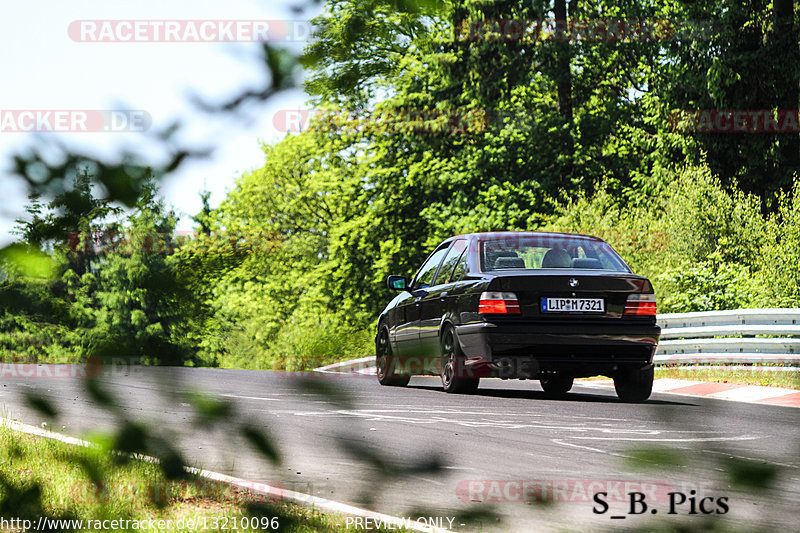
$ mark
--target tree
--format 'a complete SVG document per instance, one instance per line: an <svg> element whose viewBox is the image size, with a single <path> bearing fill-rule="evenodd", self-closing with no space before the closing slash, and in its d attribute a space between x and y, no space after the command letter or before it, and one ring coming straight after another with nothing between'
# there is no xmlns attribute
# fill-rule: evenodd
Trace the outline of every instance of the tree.
<svg viewBox="0 0 800 533"><path fill-rule="evenodd" d="M777 109L789 112L797 116L800 105L800 47L798 43L800 31L795 22L795 10L793 0L773 0L774 28L770 36L770 48L781 61L775 65L774 73L777 105ZM793 174L800 171L800 131L793 134L783 134L778 138L781 164L781 186L786 189Z"/></svg>
<svg viewBox="0 0 800 533"><path fill-rule="evenodd" d="M114 232L113 222L108 219L121 213L121 209L111 205L109 201L95 197L93 190L92 176L87 169L83 169L72 176L71 186L67 187L45 206L36 195L30 196L30 203L26 210L30 216L30 220L17 219L16 232L24 242L41 250L51 250L56 249L67 257L70 267L80 276L88 271L93 254L94 241L101 229L106 232L106 237Z"/></svg>
<svg viewBox="0 0 800 533"><path fill-rule="evenodd" d="M144 363L180 366L192 360L194 350L187 340L190 319L196 311L196 301L177 275L173 235L177 217L156 196L156 188L152 182L145 182L138 202L122 227L122 238L113 252L105 254L91 281L95 286L93 314L95 325L87 334L85 343L89 354L102 358L121 357Z"/></svg>
<svg viewBox="0 0 800 533"><path fill-rule="evenodd" d="M671 9L677 18L690 21L714 20L713 28L701 28L665 43L665 54L651 75L651 85L663 108L675 110L788 110L796 113L798 105L798 78L800 74L800 54L798 50L798 35L791 2L761 0L747 3L733 3L717 0L689 4L675 3ZM798 161L800 133L714 133L691 133L707 157L708 164L727 186L737 185L746 191L758 194L767 208L771 205L774 192L791 187L793 174L799 170Z"/></svg>

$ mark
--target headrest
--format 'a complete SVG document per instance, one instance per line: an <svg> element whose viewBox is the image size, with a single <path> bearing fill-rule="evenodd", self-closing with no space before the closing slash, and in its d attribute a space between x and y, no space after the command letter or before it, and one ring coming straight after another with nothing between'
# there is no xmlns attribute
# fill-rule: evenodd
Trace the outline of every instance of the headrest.
<svg viewBox="0 0 800 533"><path fill-rule="evenodd" d="M573 259L573 268L580 269L603 269L601 261L597 259L593 258L582 258L578 259Z"/></svg>
<svg viewBox="0 0 800 533"><path fill-rule="evenodd" d="M541 268L572 268L572 259L568 252L562 249L552 249L547 252L543 258Z"/></svg>
<svg viewBox="0 0 800 533"><path fill-rule="evenodd" d="M519 257L500 257L495 260L494 267L496 269L524 269L525 267L524 260Z"/></svg>

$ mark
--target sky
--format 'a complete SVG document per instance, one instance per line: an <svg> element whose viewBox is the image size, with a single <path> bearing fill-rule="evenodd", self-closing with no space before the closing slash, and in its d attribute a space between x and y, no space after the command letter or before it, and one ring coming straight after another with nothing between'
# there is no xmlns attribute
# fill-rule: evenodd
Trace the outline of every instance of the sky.
<svg viewBox="0 0 800 533"><path fill-rule="evenodd" d="M206 115L188 100L192 94L213 102L224 102L244 89L265 87L267 73L259 61L259 42L185 42L182 32L170 42L89 42L90 38L102 39L102 21L125 20L253 21L253 32L276 27L276 21L286 21L296 28L298 37L285 45L298 54L306 43L304 31L308 20L321 12L319 6L298 15L290 10L290 4L282 0L224 0L140 0L129 2L101 0L35 1L6 3L0 22L0 64L3 74L0 86L0 121L13 116L22 123L18 111L126 110L124 117L147 116L152 122L151 129L161 128L180 118L185 125L178 139L192 148L213 147L212 157L188 163L161 183L162 194L181 216L178 230L192 229L191 215L200 210L200 191L210 190L212 207L218 205L239 175L263 165L262 144L275 142L287 134L273 119L307 107L308 98L300 88L284 92L261 104L249 106L243 116L223 118ZM15 219L24 215L28 192L21 180L8 174L10 156L29 146L55 139L98 157L112 159L124 147L133 148L156 160L162 152L136 132L122 131L29 133L0 128L0 247L10 243ZM93 28L74 21L98 21L95 31L81 34L74 28ZM206 36L225 30L216 25L205 28ZM124 27L114 23L116 37L125 37Z"/></svg>

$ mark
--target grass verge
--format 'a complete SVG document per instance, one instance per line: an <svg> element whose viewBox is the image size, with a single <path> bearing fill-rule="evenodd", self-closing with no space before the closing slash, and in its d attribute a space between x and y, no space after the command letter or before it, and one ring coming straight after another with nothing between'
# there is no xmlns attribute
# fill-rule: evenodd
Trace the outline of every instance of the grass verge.
<svg viewBox="0 0 800 533"><path fill-rule="evenodd" d="M672 366L660 366L655 368L655 379L664 378L749 385L767 386L794 389L800 389L800 372L775 370L752 370L727 367L713 367L703 368Z"/></svg>
<svg viewBox="0 0 800 533"><path fill-rule="evenodd" d="M106 531L257 531L268 530L297 533L353 531L346 528L344 516L323 513L293 504L271 500L259 495L198 477L175 480L166 480L157 465L106 453L96 449L71 445L50 439L28 435L2 426L0 430L0 517L31 521L36 525L42 516L54 520L78 520L71 523L49 523L50 530ZM4 523L2 530L23 530L23 522L17 522L18 527Z"/></svg>
<svg viewBox="0 0 800 533"><path fill-rule="evenodd" d="M800 372L775 370L749 370L730 367L717 367L711 366L704 368L677 366L656 366L655 371L655 378L680 379L690 381L699 381L776 387L800 390ZM596 376L587 378L581 378L577 381L607 381L611 378L604 376Z"/></svg>

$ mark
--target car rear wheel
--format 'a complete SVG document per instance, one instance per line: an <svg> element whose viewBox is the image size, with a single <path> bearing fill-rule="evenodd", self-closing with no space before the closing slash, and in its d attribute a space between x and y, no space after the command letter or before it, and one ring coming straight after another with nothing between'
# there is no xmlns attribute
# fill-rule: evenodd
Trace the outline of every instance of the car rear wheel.
<svg viewBox="0 0 800 533"><path fill-rule="evenodd" d="M456 339L452 328L448 327L443 334L441 343L442 349L441 378L444 391L450 393L470 393L474 392L478 389L480 378L465 377L469 372L465 365L465 358Z"/></svg>
<svg viewBox="0 0 800 533"><path fill-rule="evenodd" d="M376 373L380 384L387 386L406 386L410 380L410 376L396 373L396 362L392 354L388 336L388 331L385 329L381 329L376 347Z"/></svg>
<svg viewBox="0 0 800 533"><path fill-rule="evenodd" d="M622 369L614 378L614 383L617 394L620 399L625 402L642 402L648 399L651 395L654 379L654 367L645 370L635 369Z"/></svg>
<svg viewBox="0 0 800 533"><path fill-rule="evenodd" d="M545 393L555 395L565 394L567 392L572 388L574 379L573 377L560 374L553 374L546 377L540 378L540 384Z"/></svg>

